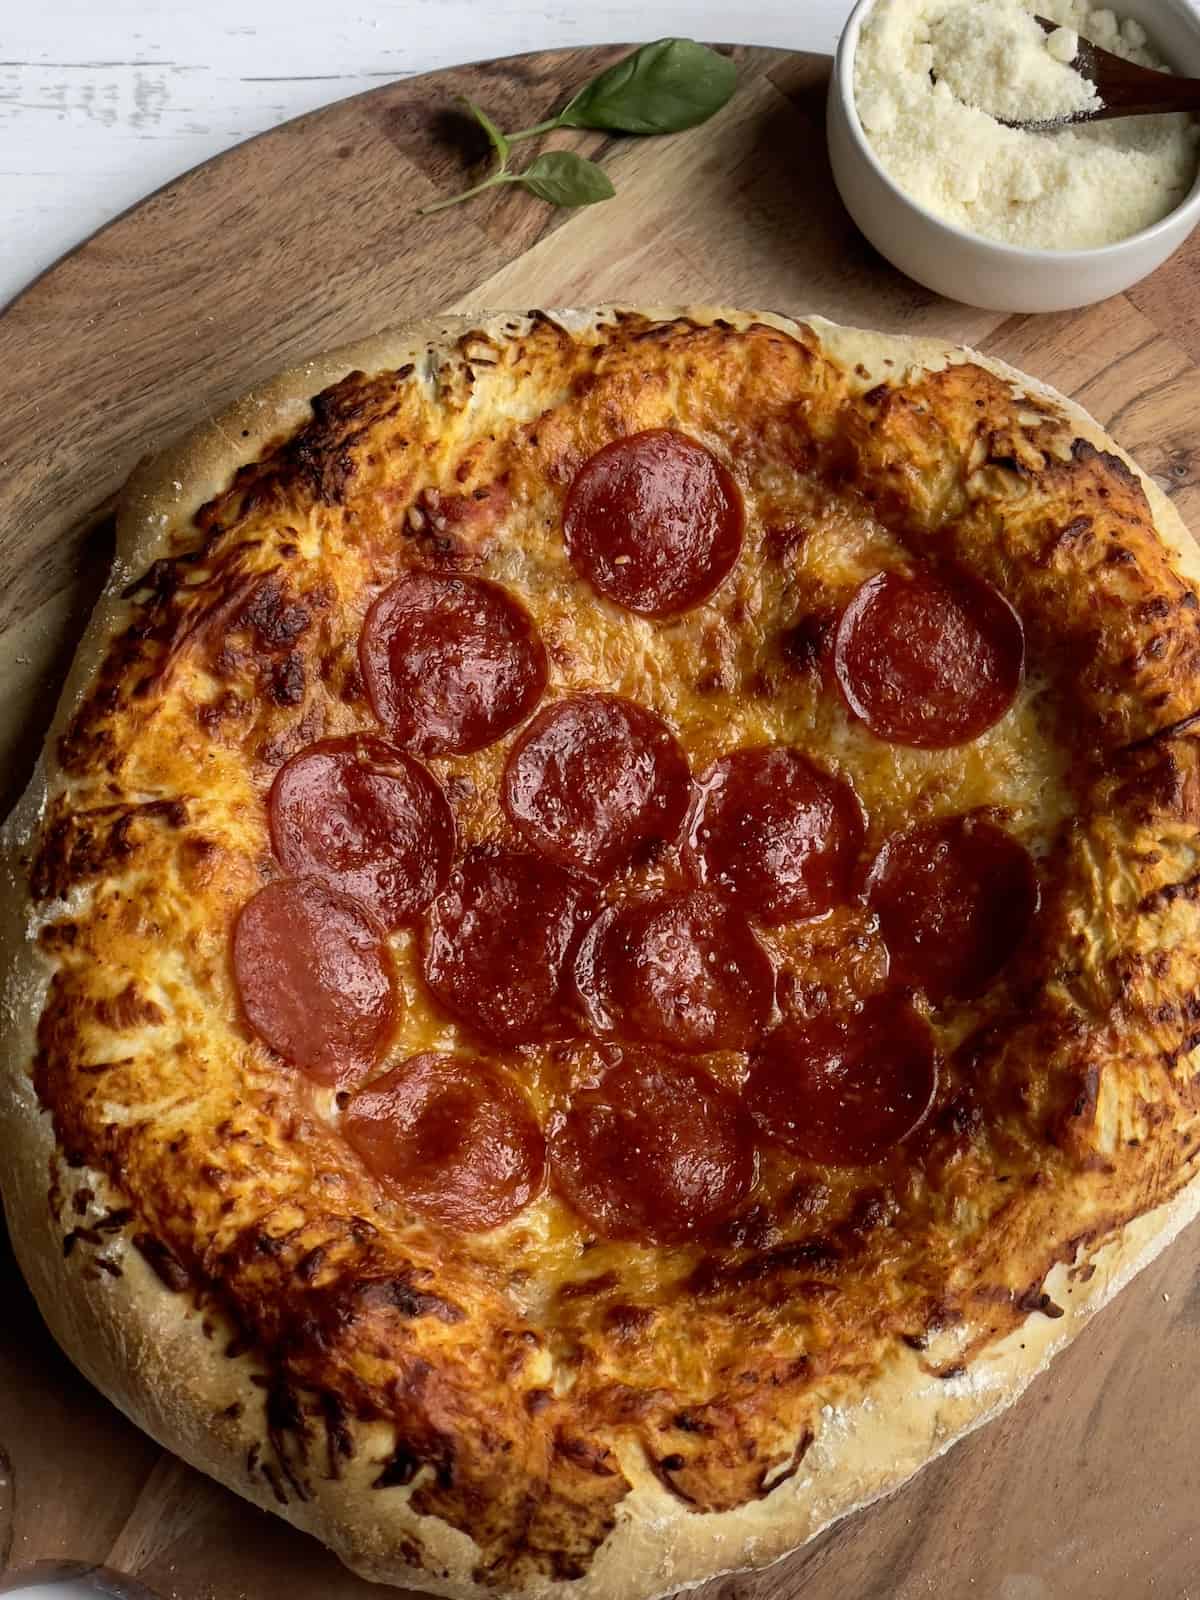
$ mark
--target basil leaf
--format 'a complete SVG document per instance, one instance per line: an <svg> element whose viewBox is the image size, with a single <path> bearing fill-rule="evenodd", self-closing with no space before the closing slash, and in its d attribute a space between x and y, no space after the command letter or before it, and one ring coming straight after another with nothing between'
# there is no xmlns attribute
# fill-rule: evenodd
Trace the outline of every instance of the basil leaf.
<svg viewBox="0 0 1200 1600"><path fill-rule="evenodd" d="M559 125L650 135L676 132L706 121L729 100L736 84L736 68L732 60L690 39L668 38L646 45L617 63L584 87L557 117Z"/></svg>
<svg viewBox="0 0 1200 1600"><path fill-rule="evenodd" d="M504 134L495 124L483 109L465 96L458 96L458 101L468 114L474 118L484 130L501 168L505 166L509 153L509 144Z"/></svg>
<svg viewBox="0 0 1200 1600"><path fill-rule="evenodd" d="M512 180L520 183L539 198L557 206L574 207L610 199L615 191L607 175L601 167L570 151L556 150L541 154L522 171L511 175Z"/></svg>

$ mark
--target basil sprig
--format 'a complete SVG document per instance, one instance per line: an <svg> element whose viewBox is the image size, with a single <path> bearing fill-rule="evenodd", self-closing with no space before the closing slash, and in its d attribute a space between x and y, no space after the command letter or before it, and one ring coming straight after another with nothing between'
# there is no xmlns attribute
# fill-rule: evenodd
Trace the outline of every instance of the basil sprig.
<svg viewBox="0 0 1200 1600"><path fill-rule="evenodd" d="M577 93L554 121L555 126L610 130L639 135L660 135L685 130L706 121L729 100L735 87L736 69L732 60L692 40L675 38L650 43L611 67Z"/></svg>
<svg viewBox="0 0 1200 1600"><path fill-rule="evenodd" d="M671 38L645 45L589 81L555 116L516 132L502 132L483 109L465 97L459 102L485 132L495 158L488 178L460 193L422 209L421 215L439 211L503 184L516 183L552 205L574 207L612 198L614 189L602 167L572 152L559 150L543 153L518 172L508 166L512 145L558 128L591 129L638 135L668 134L693 127L708 119L728 101L736 84L736 69L732 60L690 39Z"/></svg>
<svg viewBox="0 0 1200 1600"><path fill-rule="evenodd" d="M571 207L593 203L611 198L615 192L611 181L603 168L571 151L557 150L540 154L521 173L510 176L539 198L553 205Z"/></svg>

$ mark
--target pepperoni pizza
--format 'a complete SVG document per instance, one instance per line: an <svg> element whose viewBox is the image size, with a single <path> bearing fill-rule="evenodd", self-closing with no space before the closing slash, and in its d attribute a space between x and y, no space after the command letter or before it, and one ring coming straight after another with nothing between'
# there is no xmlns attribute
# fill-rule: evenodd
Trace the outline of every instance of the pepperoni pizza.
<svg viewBox="0 0 1200 1600"><path fill-rule="evenodd" d="M1200 779L1200 562L1168 501L1082 412L1032 380L967 351L763 314L604 311L459 320L381 338L284 376L137 473L124 497L116 571L85 640L36 780L8 832L4 1192L17 1252L53 1331L83 1370L141 1425L188 1460L317 1535L366 1576L436 1591L638 1600L781 1555L836 1517L886 1491L1017 1394L1050 1354L1197 1210Z"/></svg>

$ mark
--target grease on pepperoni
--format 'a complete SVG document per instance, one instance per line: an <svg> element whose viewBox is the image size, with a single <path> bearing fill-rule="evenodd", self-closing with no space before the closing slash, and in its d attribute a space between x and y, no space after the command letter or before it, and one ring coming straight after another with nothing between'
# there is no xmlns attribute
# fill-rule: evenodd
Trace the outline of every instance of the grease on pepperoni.
<svg viewBox="0 0 1200 1600"><path fill-rule="evenodd" d="M396 928L420 913L445 881L454 853L456 834L453 812L436 779L410 756L378 739L360 736L321 741L301 751L280 769L269 793L268 808L272 840L277 858L293 874L315 876L352 895L388 928Z"/></svg>
<svg viewBox="0 0 1200 1600"><path fill-rule="evenodd" d="M507 815L529 846L560 864L590 873L605 873L627 861L638 848L654 841L672 842L678 834L691 791L688 760L667 724L652 711L614 694L578 694L541 710L514 745L503 773L502 798Z"/></svg>
<svg viewBox="0 0 1200 1600"><path fill-rule="evenodd" d="M856 1015L836 1017L829 1014L782 1023L753 1057L744 1099L764 1135L811 1161L836 1166L867 1164L880 1160L926 1120L937 1087L937 1061L932 1033L927 1024L902 997L872 998Z"/></svg>
<svg viewBox="0 0 1200 1600"><path fill-rule="evenodd" d="M661 427L615 440L591 457L577 474L568 493L564 514L564 533L569 554L577 571L600 593L629 610L658 618L695 608L718 588L738 560L743 536L742 498L730 475L710 451L683 433Z"/></svg>
<svg viewBox="0 0 1200 1600"><path fill-rule="evenodd" d="M1008 963L1027 933L1038 910L1040 892L1035 867L1026 849L1008 833L986 820L968 815L916 826L886 839L867 878L867 899L879 918L881 933L889 952L892 980L924 991L935 1004L976 995Z"/></svg>
<svg viewBox="0 0 1200 1600"><path fill-rule="evenodd" d="M525 1095L506 1076L483 1062L460 1056L426 1053L396 1065L355 1095L346 1110L342 1127L346 1139L372 1173L424 1217L460 1231L482 1231L496 1227L521 1211L541 1188L544 1172L544 1138Z"/></svg>
<svg viewBox="0 0 1200 1600"><path fill-rule="evenodd" d="M876 736L889 742L921 748L946 748L971 741L996 723L1011 707L1022 678L1025 642L1021 622L1007 601L991 586L963 573L947 579L926 570L908 578L892 572L879 573L861 586L840 618L834 646L835 675L846 703Z"/></svg>
<svg viewBox="0 0 1200 1600"><path fill-rule="evenodd" d="M358 644L363 677L374 712L397 744L421 754L469 753L494 742L532 713L547 683L547 656L534 624L524 607L501 586L486 579L418 571L400 578L378 597L368 612Z"/></svg>
<svg viewBox="0 0 1200 1600"><path fill-rule="evenodd" d="M567 1023L560 1000L564 977L593 905L591 892L568 872L543 859L482 845L468 853L428 911L423 928L423 974L428 987L450 1012L486 1038L502 1043L531 1042L563 1033Z"/></svg>
<svg viewBox="0 0 1200 1600"><path fill-rule="evenodd" d="M346 1084L362 1076L380 1057L392 1032L396 1009L395 977L381 926L359 902L322 881L311 877L270 883L241 908L232 939L234 973L243 1009L252 1028L267 1045L321 1084Z"/></svg>
<svg viewBox="0 0 1200 1600"><path fill-rule="evenodd" d="M691 1062L644 1051L628 1051L594 1083L575 1092L566 1111L557 1115L548 1129L550 1166L556 1187L596 1232L606 1237L661 1243L681 1242L731 1214L752 1186L756 1168L751 1127L736 1098Z"/></svg>
<svg viewBox="0 0 1200 1600"><path fill-rule="evenodd" d="M700 781L688 828L686 859L694 878L733 899L745 912L771 924L812 918L847 900L865 826L864 810L851 784L823 769L797 749L781 746L739 750L715 763Z"/></svg>
<svg viewBox="0 0 1200 1600"><path fill-rule="evenodd" d="M769 1021L775 996L772 962L740 910L709 891L670 894L611 908L598 917L581 945L576 967L577 987L590 1022L600 1031L628 1032L647 1042L690 1052L749 1049Z"/></svg>

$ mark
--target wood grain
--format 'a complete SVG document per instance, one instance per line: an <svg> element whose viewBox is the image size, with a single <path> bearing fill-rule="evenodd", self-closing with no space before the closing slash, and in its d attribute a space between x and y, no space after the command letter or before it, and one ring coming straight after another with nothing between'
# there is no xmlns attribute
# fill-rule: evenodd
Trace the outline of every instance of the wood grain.
<svg viewBox="0 0 1200 1600"><path fill-rule="evenodd" d="M832 192L822 131L827 59L741 50L742 89L717 122L671 141L569 140L606 163L620 194L610 206L563 216L515 192L435 218L415 219L415 205L464 181L462 130L449 115L454 93L468 93L496 109L547 103L612 56L602 49L518 58L391 85L277 129L162 191L40 279L0 321L0 652L7 690L0 722L0 777L8 800L22 781L111 544L104 520L118 486L138 456L274 370L323 347L446 307L714 299L954 337L980 345L1073 393L1127 445L1200 529L1200 247L1191 246L1130 295L1075 315L1008 319L939 300L894 273L854 231ZM930 1467L892 1500L844 1523L783 1564L753 1577L719 1580L701 1592L709 1600L896 1600L965 1595L991 1600L1129 1600L1200 1595L1200 1383L1200 1242L1192 1230L1087 1331L1013 1411ZM52 1346L6 1254L0 1262L7 1312L0 1334L0 1564L66 1557L124 1566L172 1600L365 1600L376 1594L312 1542L162 1455L93 1393Z"/></svg>

